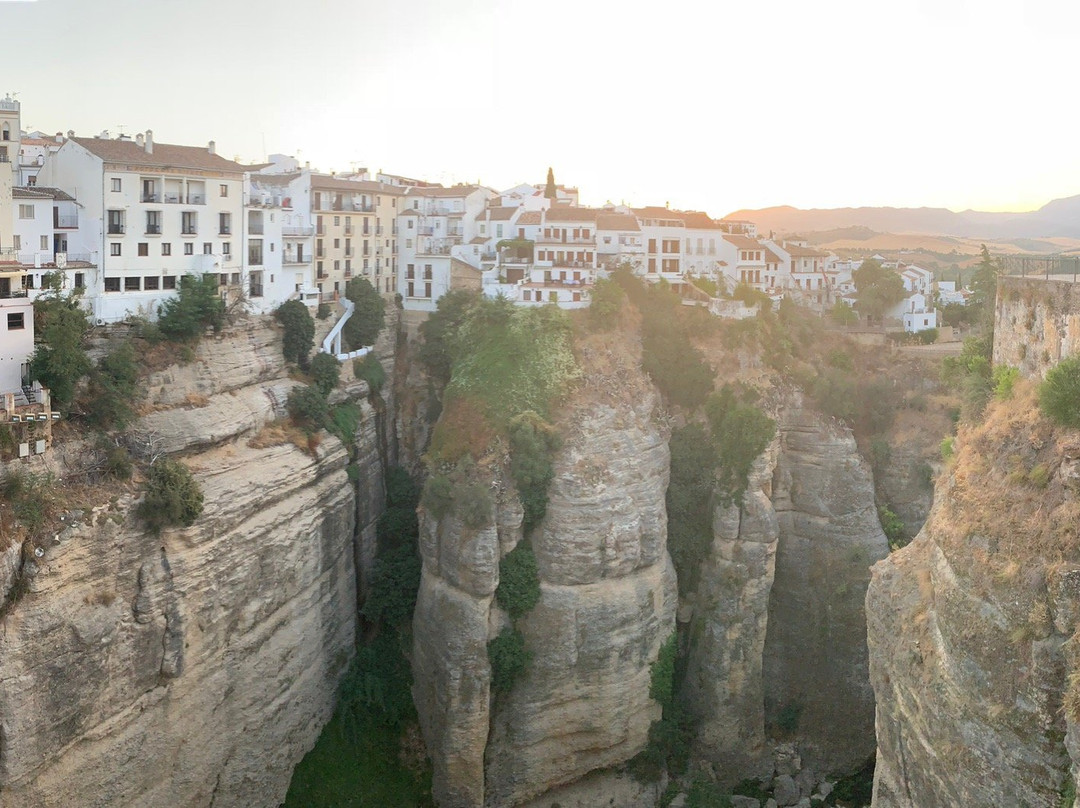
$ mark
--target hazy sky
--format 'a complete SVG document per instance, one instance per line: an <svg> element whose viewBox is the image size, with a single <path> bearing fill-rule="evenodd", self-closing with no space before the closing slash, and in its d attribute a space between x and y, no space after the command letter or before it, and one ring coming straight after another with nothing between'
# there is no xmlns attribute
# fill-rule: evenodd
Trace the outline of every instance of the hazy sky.
<svg viewBox="0 0 1080 808"><path fill-rule="evenodd" d="M604 0L0 0L3 63L0 92L19 92L25 128L90 134L151 129L161 142L200 144L214 138L221 154L254 161L273 151L294 154L325 171L358 165L447 182L478 179L497 188L543 180L550 164L559 182L578 185L586 203L666 204L724 214L740 207L882 205L1022 210L1080 192L1075 42L1080 6L1075 0L717 0L711 2Z"/></svg>

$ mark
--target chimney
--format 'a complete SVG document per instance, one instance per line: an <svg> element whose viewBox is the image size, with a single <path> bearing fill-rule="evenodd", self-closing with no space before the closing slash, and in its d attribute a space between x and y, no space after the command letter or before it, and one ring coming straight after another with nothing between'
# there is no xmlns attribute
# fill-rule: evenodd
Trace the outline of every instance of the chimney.
<svg viewBox="0 0 1080 808"><path fill-rule="evenodd" d="M137 133L135 137L135 142L140 148L144 148L144 135L141 133Z"/></svg>
<svg viewBox="0 0 1080 808"><path fill-rule="evenodd" d="M109 139L109 131L104 129L98 137L100 139Z"/></svg>
<svg viewBox="0 0 1080 808"><path fill-rule="evenodd" d="M152 130L148 129L145 134L144 148L147 154L153 154L153 135Z"/></svg>
<svg viewBox="0 0 1080 808"><path fill-rule="evenodd" d="M216 145L214 140L210 140L208 144L208 152L212 155L216 155Z"/></svg>
<svg viewBox="0 0 1080 808"><path fill-rule="evenodd" d="M310 161L305 161L305 169L311 170L310 169Z"/></svg>
<svg viewBox="0 0 1080 808"><path fill-rule="evenodd" d="M75 133L74 130L68 130L67 132L67 136L70 140L71 139L75 137Z"/></svg>
<svg viewBox="0 0 1080 808"><path fill-rule="evenodd" d="M63 133L61 132L57 132L55 136L55 141L58 143L62 143L64 138L63 137Z"/></svg>

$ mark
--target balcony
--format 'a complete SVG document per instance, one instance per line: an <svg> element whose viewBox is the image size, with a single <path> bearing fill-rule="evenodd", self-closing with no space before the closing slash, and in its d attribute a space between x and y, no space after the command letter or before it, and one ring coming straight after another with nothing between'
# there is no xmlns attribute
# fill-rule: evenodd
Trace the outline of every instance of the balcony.
<svg viewBox="0 0 1080 808"><path fill-rule="evenodd" d="M584 262L566 259L557 259L552 262L552 266L559 267L582 269L592 269L594 265L590 262Z"/></svg>
<svg viewBox="0 0 1080 808"><path fill-rule="evenodd" d="M553 236L546 236L540 233L535 240L537 244L570 244L591 245L595 244L595 238L592 236L587 237Z"/></svg>
<svg viewBox="0 0 1080 808"><path fill-rule="evenodd" d="M263 266L263 255L261 250L257 251L249 251L248 258L248 264L251 266Z"/></svg>
<svg viewBox="0 0 1080 808"><path fill-rule="evenodd" d="M314 234L314 228L311 226L282 226L282 236L288 238L309 237Z"/></svg>
<svg viewBox="0 0 1080 808"><path fill-rule="evenodd" d="M375 229L375 234L380 236L384 234L384 226L380 224Z"/></svg>
<svg viewBox="0 0 1080 808"><path fill-rule="evenodd" d="M140 196L140 201L144 203L157 203L161 201L161 196L157 194L153 193L147 194L145 193Z"/></svg>
<svg viewBox="0 0 1080 808"><path fill-rule="evenodd" d="M161 235L161 224L150 224L148 223L145 228L145 235Z"/></svg>
<svg viewBox="0 0 1080 808"><path fill-rule="evenodd" d="M287 252L283 253L283 264L290 265L309 265L311 262L311 255L299 255Z"/></svg>
<svg viewBox="0 0 1080 808"><path fill-rule="evenodd" d="M325 258L325 250L321 247L317 249L316 253L316 257L322 259L320 258Z"/></svg>
<svg viewBox="0 0 1080 808"><path fill-rule="evenodd" d="M432 236L434 233L434 228L430 227L419 227L418 230L418 235L423 236Z"/></svg>
<svg viewBox="0 0 1080 808"><path fill-rule="evenodd" d="M374 205L370 203L352 203L351 209L358 212L371 213L375 211Z"/></svg>
<svg viewBox="0 0 1080 808"><path fill-rule="evenodd" d="M417 250L417 255L431 255L438 256L449 255L451 250L451 245L434 245L426 248L421 248Z"/></svg>
<svg viewBox="0 0 1080 808"><path fill-rule="evenodd" d="M351 236L355 233L355 229L350 225L346 225L344 232L344 236Z"/></svg>
<svg viewBox="0 0 1080 808"><path fill-rule="evenodd" d="M181 235L188 236L193 236L197 235L197 230L193 227L184 227L181 231Z"/></svg>
<svg viewBox="0 0 1080 808"><path fill-rule="evenodd" d="M231 235L231 227L226 226L219 228L219 235L224 236Z"/></svg>
<svg viewBox="0 0 1080 808"><path fill-rule="evenodd" d="M78 216L54 216L54 229L78 229Z"/></svg>
<svg viewBox="0 0 1080 808"><path fill-rule="evenodd" d="M107 230L107 234L111 236L120 236L125 234L125 225L121 224L115 224L109 223Z"/></svg>
<svg viewBox="0 0 1080 808"><path fill-rule="evenodd" d="M248 228L248 235L263 235L264 231L264 225L261 223L249 223Z"/></svg>
<svg viewBox="0 0 1080 808"><path fill-rule="evenodd" d="M0 154L0 163L8 163L10 162L10 158L8 154L6 153L2 153L4 154Z"/></svg>
<svg viewBox="0 0 1080 808"><path fill-rule="evenodd" d="M157 194L147 195L143 195L142 202L161 202L167 204L176 204L201 205L205 204L205 195L201 194L189 194L186 198L183 194L167 193L158 198Z"/></svg>
<svg viewBox="0 0 1080 808"><path fill-rule="evenodd" d="M249 286L249 297L262 297L264 293L262 284L251 283Z"/></svg>

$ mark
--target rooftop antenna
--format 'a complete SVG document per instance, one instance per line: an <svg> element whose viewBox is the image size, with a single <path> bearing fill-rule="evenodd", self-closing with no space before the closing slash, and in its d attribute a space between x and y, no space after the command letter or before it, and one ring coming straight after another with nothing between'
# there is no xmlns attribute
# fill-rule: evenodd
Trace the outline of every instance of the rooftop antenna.
<svg viewBox="0 0 1080 808"><path fill-rule="evenodd" d="M126 125L120 124L121 125L116 125L120 136L123 136Z"/></svg>
<svg viewBox="0 0 1080 808"><path fill-rule="evenodd" d="M265 132L262 132L263 160L263 162L267 162L267 154L266 147Z"/></svg>

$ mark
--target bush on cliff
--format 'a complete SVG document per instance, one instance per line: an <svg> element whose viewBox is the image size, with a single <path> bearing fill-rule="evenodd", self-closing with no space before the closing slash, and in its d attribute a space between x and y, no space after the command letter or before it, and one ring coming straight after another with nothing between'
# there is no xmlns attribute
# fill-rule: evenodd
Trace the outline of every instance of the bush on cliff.
<svg viewBox="0 0 1080 808"><path fill-rule="evenodd" d="M543 520L546 513L549 486L554 476L552 456L561 442L558 434L551 425L544 422L536 413L526 412L510 423L511 472L524 510L523 529L526 535Z"/></svg>
<svg viewBox="0 0 1080 808"><path fill-rule="evenodd" d="M353 360L353 371L355 377L364 381L368 384L370 392L377 394L382 388L386 380L386 371L373 352L365 355L362 359Z"/></svg>
<svg viewBox="0 0 1080 808"><path fill-rule="evenodd" d="M591 300L588 312L590 326L595 331L610 331L616 325L625 294L621 286L615 281L611 279L600 279L594 285L591 295Z"/></svg>
<svg viewBox="0 0 1080 808"><path fill-rule="evenodd" d="M308 363L308 358L314 343L315 324L307 307L300 300L288 300L275 310L274 317L284 327L282 349L285 360L305 368Z"/></svg>
<svg viewBox="0 0 1080 808"><path fill-rule="evenodd" d="M91 373L87 394L82 404L89 424L102 429L122 429L130 424L136 417L134 406L143 394L139 386L139 368L135 350L130 341L124 341L98 362L97 368Z"/></svg>
<svg viewBox="0 0 1080 808"><path fill-rule="evenodd" d="M164 527L177 526L191 526L203 511L203 495L198 484L187 467L178 462L164 458L150 466L143 499L138 508L137 514L151 531L157 533Z"/></svg>
<svg viewBox="0 0 1080 808"><path fill-rule="evenodd" d="M343 339L350 351L373 345L385 323L385 306L382 297L367 278L355 278L346 285L345 296L356 305L353 314L346 322L342 330Z"/></svg>
<svg viewBox="0 0 1080 808"><path fill-rule="evenodd" d="M312 383L324 396L328 396L340 381L340 361L333 355L321 352L312 359L310 366L310 372L312 379Z"/></svg>
<svg viewBox="0 0 1080 808"><path fill-rule="evenodd" d="M295 388L289 392L287 403L287 409L294 422L309 432L316 432L326 426L330 415L329 406L326 398L319 389L310 385Z"/></svg>
<svg viewBox="0 0 1080 808"><path fill-rule="evenodd" d="M218 274L193 275L189 274L180 277L177 294L164 302L158 309L158 331L172 342L188 342L196 340L208 326L216 332L220 331L225 321L225 304L218 293Z"/></svg>
<svg viewBox="0 0 1080 808"><path fill-rule="evenodd" d="M66 411L74 398L77 382L93 368L83 344L91 326L77 295L62 297L57 293L43 296L34 301L34 324L38 339L35 350L30 360L30 376L50 390L53 406Z"/></svg>
<svg viewBox="0 0 1080 808"><path fill-rule="evenodd" d="M523 540L501 559L499 564L500 578L495 594L499 604L515 621L533 609L540 599L541 593L538 571L535 555L528 541Z"/></svg>
<svg viewBox="0 0 1080 808"><path fill-rule="evenodd" d="M740 401L734 388L726 384L721 390L709 397L706 403L706 414L709 422L718 460L717 477L717 491L723 505L737 504L741 505L753 464L773 439L776 429L775 422L754 405Z"/></svg>
<svg viewBox="0 0 1080 808"><path fill-rule="evenodd" d="M488 642L487 649L491 672L491 687L496 694L510 692L515 682L525 673L532 655L526 647L524 636L518 631L506 626L497 637Z"/></svg>
<svg viewBox="0 0 1080 808"><path fill-rule="evenodd" d="M1072 428L1080 428L1080 355L1075 355L1062 361L1048 372L1044 382L1040 385L1038 393L1040 409L1047 418L1060 425Z"/></svg>

